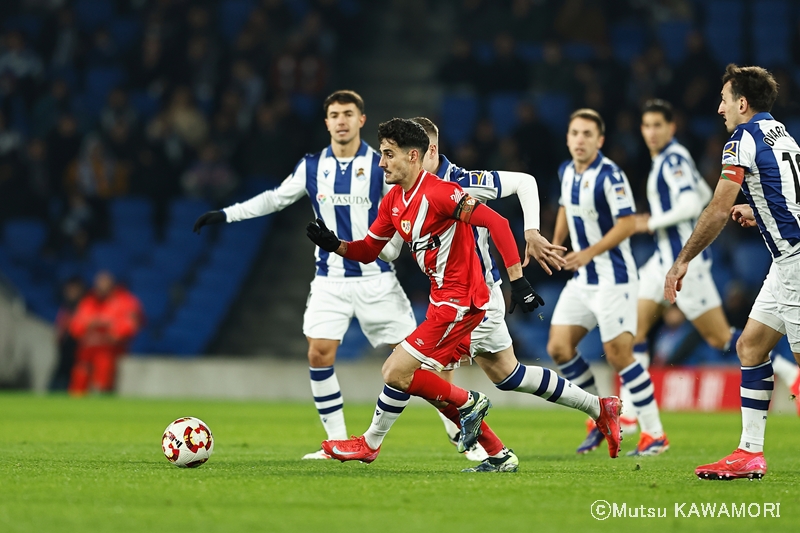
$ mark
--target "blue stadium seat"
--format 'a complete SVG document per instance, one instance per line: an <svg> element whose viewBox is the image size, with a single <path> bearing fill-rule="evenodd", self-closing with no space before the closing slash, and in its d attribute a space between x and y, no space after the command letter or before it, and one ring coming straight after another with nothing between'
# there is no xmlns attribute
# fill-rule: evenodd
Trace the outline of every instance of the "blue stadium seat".
<svg viewBox="0 0 800 533"><path fill-rule="evenodd" d="M112 20L114 16L115 3L107 0L76 0L74 7L75 20L80 28L87 31L91 31L102 25L109 24Z"/></svg>
<svg viewBox="0 0 800 533"><path fill-rule="evenodd" d="M43 24L43 18L28 14L23 15L11 16L6 18L3 24L3 30L18 30L22 32L29 41L35 42L39 37Z"/></svg>
<svg viewBox="0 0 800 533"><path fill-rule="evenodd" d="M101 100L101 104L104 104L109 92L114 88L122 84L126 78L126 74L124 69L120 67L97 67L87 70L85 81L85 90L88 97Z"/></svg>
<svg viewBox="0 0 800 533"><path fill-rule="evenodd" d="M704 30L704 38L713 58L722 66L726 65L731 62L741 64L744 57L744 51L742 45L744 17L744 0L709 0L704 3L706 24Z"/></svg>
<svg viewBox="0 0 800 533"><path fill-rule="evenodd" d="M299 93L295 93L290 98L292 110L303 120L308 121L312 120L320 116L321 106L321 102L315 97Z"/></svg>
<svg viewBox="0 0 800 533"><path fill-rule="evenodd" d="M476 41L472 43L472 53L479 63L486 65L491 64L494 60L494 49L492 43L487 41Z"/></svg>
<svg viewBox="0 0 800 533"><path fill-rule="evenodd" d="M520 96L514 93L500 93L489 96L489 116L492 122L495 132L498 137L505 137L512 133L518 122L517 109L521 99Z"/></svg>
<svg viewBox="0 0 800 533"><path fill-rule="evenodd" d="M155 245L154 231L152 226L144 225L123 225L121 226L117 224L114 232L115 242L125 248L132 263L144 263L151 253Z"/></svg>
<svg viewBox="0 0 800 533"><path fill-rule="evenodd" d="M136 295L150 291L154 291L167 294L172 284L172 280L156 268L146 267L141 267L130 270L128 277L128 286Z"/></svg>
<svg viewBox="0 0 800 533"><path fill-rule="evenodd" d="M143 197L129 196L112 199L109 204L110 214L114 220L130 220L136 223L149 222L153 214L153 203L148 199Z"/></svg>
<svg viewBox="0 0 800 533"><path fill-rule="evenodd" d="M648 234L638 234L630 237L631 250L635 260L637 267L640 267L651 257L655 250L655 244L653 238Z"/></svg>
<svg viewBox="0 0 800 533"><path fill-rule="evenodd" d="M690 22L679 20L672 20L659 23L657 30L657 34L659 42L667 60L671 65L676 66L682 62L686 55L686 47L687 37L692 28Z"/></svg>
<svg viewBox="0 0 800 533"><path fill-rule="evenodd" d="M125 246L117 243L111 243L98 243L93 246L90 251L90 260L92 265L96 271L103 270L107 270L114 274L117 279L126 280L130 267L130 254Z"/></svg>
<svg viewBox="0 0 800 533"><path fill-rule="evenodd" d="M519 320L508 323L514 344L514 349L518 359L522 359L535 362L540 365L545 361L551 360L546 350L546 347L549 335L549 327L536 321ZM512 323L515 324L512 328Z"/></svg>
<svg viewBox="0 0 800 533"><path fill-rule="evenodd" d="M756 36L753 41L754 49L753 51L754 63L765 68L780 66L788 66L792 64L790 41L790 34L782 34L772 33L767 30L763 32L755 31Z"/></svg>
<svg viewBox="0 0 800 533"><path fill-rule="evenodd" d="M11 258L21 260L31 260L36 257L46 241L47 235L47 227L42 221L35 219L18 219L7 222L5 225L3 241L6 247L7 252Z"/></svg>
<svg viewBox="0 0 800 533"><path fill-rule="evenodd" d="M644 51L646 40L645 27L639 24L628 23L614 24L610 29L612 48L615 56L621 63L628 64Z"/></svg>
<svg viewBox="0 0 800 533"><path fill-rule="evenodd" d="M452 146L457 146L462 144L468 140L473 132L478 115L478 109L479 105L477 97L469 95L450 95L443 98L441 109L442 135L445 141Z"/></svg>
<svg viewBox="0 0 800 533"><path fill-rule="evenodd" d="M213 209L212 205L204 200L188 198L179 198L172 201L169 210L171 224L180 224L184 225L188 224L187 229L191 230L194 222L199 216L208 211Z"/></svg>
<svg viewBox="0 0 800 533"><path fill-rule="evenodd" d="M141 290L132 291L140 301L144 309L146 320L148 327L153 327L160 328L166 319L170 308L170 300L168 292L156 289L139 289Z"/></svg>
<svg viewBox="0 0 800 533"><path fill-rule="evenodd" d="M131 91L128 96L129 101L131 105L139 114L142 120L146 120L153 117L158 111L160 107L160 100L151 96L151 95L144 91Z"/></svg>
<svg viewBox="0 0 800 533"><path fill-rule="evenodd" d="M583 359L590 363L595 362L605 361L604 350L600 336L599 328L595 328L582 339L577 348Z"/></svg>
<svg viewBox="0 0 800 533"><path fill-rule="evenodd" d="M540 62L543 60L543 45L538 43L526 42L518 42L515 51L517 56L528 64L532 64Z"/></svg>
<svg viewBox="0 0 800 533"><path fill-rule="evenodd" d="M369 343L360 328L358 321L354 318L344 336L341 344L337 352L337 359L348 360L352 360L360 358L363 354Z"/></svg>
<svg viewBox="0 0 800 533"><path fill-rule="evenodd" d="M165 246L157 246L154 251L151 258L151 266L161 272L165 279L172 283L180 280L187 274L192 260L184 251Z"/></svg>
<svg viewBox="0 0 800 533"><path fill-rule="evenodd" d="M55 319L58 311L58 307L55 296L55 291L53 287L48 285L30 285L23 290L23 294L27 308L47 321L52 323Z"/></svg>
<svg viewBox="0 0 800 533"><path fill-rule="evenodd" d="M72 113L76 115L82 127L88 128L92 126L99 116L105 104L105 99L94 96L88 93L81 93L73 96L71 100L71 107Z"/></svg>
<svg viewBox="0 0 800 533"><path fill-rule="evenodd" d="M142 31L141 23L136 17L121 17L113 20L110 24L109 29L116 45L123 51L127 51L135 46Z"/></svg>
<svg viewBox="0 0 800 533"><path fill-rule="evenodd" d="M209 339L204 338L206 334L199 331L197 327L189 323L172 324L166 328L161 338L152 342L151 347L154 352L171 355L176 355L186 357L196 356L202 353Z"/></svg>
<svg viewBox="0 0 800 533"><path fill-rule="evenodd" d="M712 136L717 133L724 133L724 123L723 119L717 116L699 116L691 119L689 123L689 128L692 133L698 137L704 139Z"/></svg>
<svg viewBox="0 0 800 533"><path fill-rule="evenodd" d="M538 96L536 100L536 105L538 114L541 120L555 132L565 132L569 115L572 110L572 106L569 96L559 93L546 93Z"/></svg>
<svg viewBox="0 0 800 533"><path fill-rule="evenodd" d="M588 62L595 58L595 49L593 45L587 43L573 42L571 43L567 43L563 45L562 50L564 57L575 62Z"/></svg>
<svg viewBox="0 0 800 533"><path fill-rule="evenodd" d="M789 134L793 136L796 139L800 138L800 118L791 118L785 121L785 125Z"/></svg>
<svg viewBox="0 0 800 533"><path fill-rule="evenodd" d="M221 32L228 41L232 42L236 39L255 6L255 3L251 0L223 0L219 6L219 24Z"/></svg>
<svg viewBox="0 0 800 533"><path fill-rule="evenodd" d="M742 281L754 289L759 288L765 278L772 263L772 259L770 254L761 240L743 240L737 243L731 253L732 264L734 276Z"/></svg>

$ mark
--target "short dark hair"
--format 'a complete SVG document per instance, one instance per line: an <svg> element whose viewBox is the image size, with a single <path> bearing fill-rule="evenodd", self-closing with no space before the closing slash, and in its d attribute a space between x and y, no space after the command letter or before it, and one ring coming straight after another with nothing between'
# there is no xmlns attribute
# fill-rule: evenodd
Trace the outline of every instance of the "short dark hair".
<svg viewBox="0 0 800 533"><path fill-rule="evenodd" d="M429 136L434 136L438 137L439 133L439 129L434 122L426 117L416 117L411 119L413 121L422 126L423 128Z"/></svg>
<svg viewBox="0 0 800 533"><path fill-rule="evenodd" d="M779 86L771 73L762 67L754 66L741 67L732 63L727 66L722 79L723 85L730 81L732 93L735 98L744 97L752 109L757 112L769 112L777 98Z"/></svg>
<svg viewBox="0 0 800 533"><path fill-rule="evenodd" d="M588 108L581 108L572 113L569 118L569 125L575 118L583 118L595 122L598 127L600 136L604 136L605 132L605 124L600 114L595 110Z"/></svg>
<svg viewBox="0 0 800 533"><path fill-rule="evenodd" d="M338 90L328 96L323 103L323 108L326 117L329 106L334 103L345 104L352 103L356 105L362 115L363 115L365 110L363 98L357 93L351 90Z"/></svg>
<svg viewBox="0 0 800 533"><path fill-rule="evenodd" d="M642 109L642 115L649 113L660 113L667 123L672 123L674 119L673 109L670 103L661 99L651 99L646 101Z"/></svg>
<svg viewBox="0 0 800 533"><path fill-rule="evenodd" d="M390 120L382 123L378 126L378 136L379 142L388 141L393 141L399 148L406 149L418 149L422 155L429 149L429 140L428 135L422 125L410 119L394 118Z"/></svg>

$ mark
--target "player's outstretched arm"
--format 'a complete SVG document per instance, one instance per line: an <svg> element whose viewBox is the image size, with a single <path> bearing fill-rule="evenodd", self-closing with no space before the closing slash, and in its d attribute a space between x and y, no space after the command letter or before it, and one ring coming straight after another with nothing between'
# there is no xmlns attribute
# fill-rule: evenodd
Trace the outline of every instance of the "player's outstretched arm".
<svg viewBox="0 0 800 533"><path fill-rule="evenodd" d="M376 238L369 234L362 240L348 242L342 241L327 227L322 219L319 218L314 221L309 223L306 229L308 238L323 250L363 263L370 263L375 261L384 245L390 238Z"/></svg>
<svg viewBox="0 0 800 533"><path fill-rule="evenodd" d="M222 223L227 221L226 215L224 211L208 211L200 216L195 222L192 230L199 235L201 232L201 228L206 225Z"/></svg>

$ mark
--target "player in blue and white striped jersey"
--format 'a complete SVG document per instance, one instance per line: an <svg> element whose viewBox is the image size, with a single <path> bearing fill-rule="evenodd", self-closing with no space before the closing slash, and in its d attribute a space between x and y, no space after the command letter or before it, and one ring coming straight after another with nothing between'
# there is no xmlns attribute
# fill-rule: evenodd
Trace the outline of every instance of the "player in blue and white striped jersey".
<svg viewBox="0 0 800 533"><path fill-rule="evenodd" d="M619 373L624 387L631 393L633 406L647 439L639 443L633 454L652 455L662 453L670 446L662 427L649 372L633 357L632 346L636 330L638 277L628 238L635 229L633 196L626 176L614 163L600 152L604 139L605 126L601 116L592 109L580 109L571 114L567 134L567 146L573 159L563 164L558 172L561 182L561 199L552 244L561 244L569 234L573 252L566 256L566 268L576 272L563 290L552 316L548 352L568 380L596 395L594 378L588 365L577 351L577 345L589 331L598 325L608 363ZM577 451L584 454L596 448L604 439L597 429L589 424L589 433Z"/></svg>
<svg viewBox="0 0 800 533"><path fill-rule="evenodd" d="M637 233L649 233L655 235L656 251L639 271L637 334L634 343L634 357L646 368L649 364L647 337L649 331L661 316L668 302L664 299L663 282L670 267L693 230L697 218L713 193L698 171L688 150L674 139L675 129L672 107L668 102L656 99L646 102L642 110L641 132L653 160L646 187L650 214L635 215ZM689 289L679 294L677 306L711 346L724 351L733 347L741 331L731 328L722 309L721 300L711 274L711 255L707 250L692 261L684 285ZM631 433L636 430L636 420L629 408L624 410L622 420L624 433ZM622 394L623 406L631 404L624 389Z"/></svg>
<svg viewBox="0 0 800 533"><path fill-rule="evenodd" d="M303 319L303 331L308 339L311 389L320 418L329 439L347 439L341 390L334 369L336 352L353 317L357 318L364 334L373 346L399 343L416 328L416 323L410 303L396 278L393 265L381 260L365 265L325 251L316 247L316 271ZM231 223L280 211L305 196L309 197L316 218L320 218L342 239L349 241L364 238L377 215L379 203L389 188L379 165L380 155L360 138L360 131L366 120L363 99L354 91L342 90L329 95L324 103L325 123L331 137L331 144L319 153L306 155L278 188L264 192L245 202L202 215L195 224L195 232L205 224L226 221ZM328 455L321 450L306 455L303 459L329 459Z"/></svg>
<svg viewBox="0 0 800 533"><path fill-rule="evenodd" d="M484 321L473 330L470 337L470 355L499 390L520 392L542 397L552 402L581 410L594 419L599 419L596 409L600 405L603 412L614 413L619 406L618 398L600 398L584 391L540 366L520 364L517 360L505 320L505 302L489 247L490 234L475 232L476 247L483 264L484 278L490 290L490 300ZM516 194L523 209L526 244L526 265L533 256L550 275L550 267L560 270L564 262L561 254L567 249L552 244L539 234L539 205L538 188L534 177L524 173L504 171L468 171L455 165L438 152L439 131L435 124L424 116L412 119L423 127L428 135L429 147L423 158L423 168L444 180L457 182L469 194L484 201ZM378 446L398 415L376 412L371 425L364 436ZM449 414L444 404L440 413L452 442L457 441L458 427L448 419L457 420L451 409ZM392 260L399 254L402 241L396 234L382 252L382 257ZM611 457L617 457L620 442L612 438L608 444ZM467 458L478 459L483 450L478 448ZM442 377L452 382L451 372L444 372ZM618 430L616 418L610 423ZM615 434L615 430L605 432Z"/></svg>
<svg viewBox="0 0 800 533"><path fill-rule="evenodd" d="M693 232L676 259L665 280L665 298L675 301L691 261L713 241L723 228L729 215L743 226L757 226L773 258L773 263L754 304L742 334L736 346L741 365L742 378L741 382L742 430L739 446L733 453L717 462L698 467L694 472L703 479L759 478L766 474L767 466L763 454L765 427L774 384L774 374L769 354L783 335L787 336L796 360L800 360L800 147L784 126L769 113L778 95L778 86L771 73L760 67L741 67L729 64L722 79L721 102L718 109L731 136L723 149L721 175L711 201L701 215ZM740 190L746 195L748 205L733 205Z"/></svg>

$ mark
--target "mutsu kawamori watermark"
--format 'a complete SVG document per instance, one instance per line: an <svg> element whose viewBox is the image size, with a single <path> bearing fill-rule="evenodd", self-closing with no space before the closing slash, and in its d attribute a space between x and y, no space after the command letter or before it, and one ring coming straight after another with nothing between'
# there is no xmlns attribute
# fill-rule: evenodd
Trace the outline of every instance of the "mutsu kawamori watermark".
<svg viewBox="0 0 800 533"><path fill-rule="evenodd" d="M657 507L645 505L637 505L627 502L609 502L605 500L597 500L590 505L591 516L598 520L605 520L609 518L664 518L668 517L679 518L780 518L780 502L721 502L676 502L670 507Z"/></svg>

